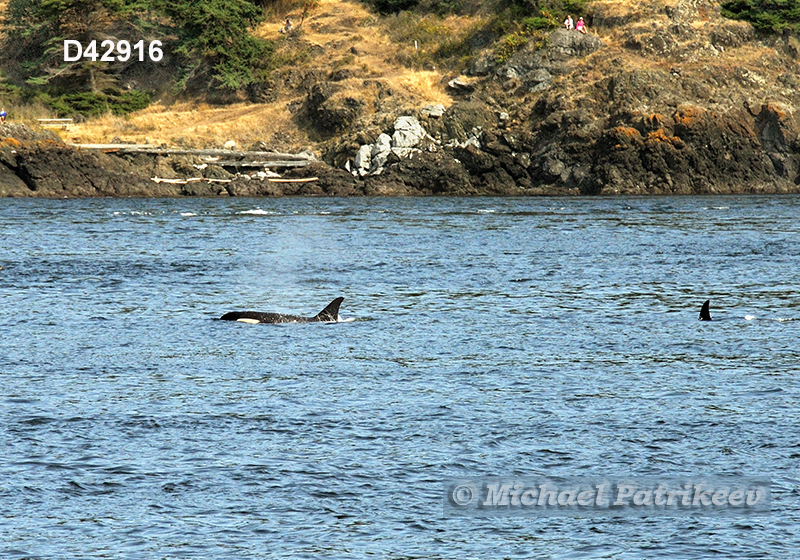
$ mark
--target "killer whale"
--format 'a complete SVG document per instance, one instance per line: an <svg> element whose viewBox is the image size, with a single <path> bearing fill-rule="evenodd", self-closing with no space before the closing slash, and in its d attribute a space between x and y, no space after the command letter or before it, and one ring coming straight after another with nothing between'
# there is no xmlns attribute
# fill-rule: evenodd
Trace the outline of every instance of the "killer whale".
<svg viewBox="0 0 800 560"><path fill-rule="evenodd" d="M710 313L710 300L706 300L702 305L700 312L699 319L701 321L712 321Z"/></svg>
<svg viewBox="0 0 800 560"><path fill-rule="evenodd" d="M325 322L337 322L339 309L344 297L338 297L329 304L323 310L313 317L305 317L285 314L250 311L237 311L225 313L219 320L234 321L243 322L252 324L265 323L273 324L284 323L302 323Z"/></svg>
<svg viewBox="0 0 800 560"><path fill-rule="evenodd" d="M774 317L758 317L748 314L743 317L745 321L769 321L781 323L787 322L791 322L799 320L798 318ZM710 313L710 300L706 300L702 305L699 318L700 321L712 321ZM718 320L724 321L730 320L730 317L724 317Z"/></svg>

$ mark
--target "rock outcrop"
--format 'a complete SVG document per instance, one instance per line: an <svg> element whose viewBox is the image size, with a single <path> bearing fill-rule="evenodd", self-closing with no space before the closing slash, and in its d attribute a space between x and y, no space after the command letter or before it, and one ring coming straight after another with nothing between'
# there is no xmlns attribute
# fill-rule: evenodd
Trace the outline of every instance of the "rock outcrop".
<svg viewBox="0 0 800 560"><path fill-rule="evenodd" d="M453 103L415 105L372 77L358 83L375 91L368 104L343 83L354 78L346 69L297 79L306 97L291 107L294 118L305 123L320 141L317 147L324 161L284 173L284 179L314 179L307 182L271 182L265 172L245 174L187 157L119 156L79 152L61 143L55 135L0 125L0 184L1 196L87 196L476 195L563 195L769 193L800 192L800 46L800 38L790 33L767 35L756 33L749 24L722 19L717 5L705 0L636 3L596 0L588 34L561 28L540 41L531 41L502 62L491 50L476 54L468 76L443 76ZM203 179L183 185L151 182L150 177L173 179L192 177Z"/></svg>
<svg viewBox="0 0 800 560"><path fill-rule="evenodd" d="M718 6L703 0L688 0L669 5L598 2L593 25L603 37L563 29L552 32L546 42L530 42L501 65L490 53L476 57L471 69L473 80L451 80L451 87L461 95L442 115L432 119L425 109L416 113L429 136L437 140L433 153L419 153L412 159L393 158L374 160L386 139L362 148L357 171L373 192L452 194L483 193L529 195L772 193L800 192L800 120L794 115L800 107L800 40L793 35L758 36L749 24L721 19ZM337 150L332 162L342 161Z"/></svg>
<svg viewBox="0 0 800 560"><path fill-rule="evenodd" d="M348 162L345 167L350 169L354 175L361 177L369 175L380 175L388 165L413 157L424 149L435 152L437 141L431 137L416 118L411 116L400 116L394 123L391 136L386 133L381 133L372 145L365 144L360 147L353 158L352 165Z"/></svg>

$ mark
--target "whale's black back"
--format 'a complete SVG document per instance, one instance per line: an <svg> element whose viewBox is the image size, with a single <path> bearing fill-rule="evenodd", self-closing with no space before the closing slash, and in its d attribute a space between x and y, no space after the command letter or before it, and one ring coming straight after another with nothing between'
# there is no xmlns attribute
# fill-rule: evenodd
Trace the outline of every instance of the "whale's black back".
<svg viewBox="0 0 800 560"><path fill-rule="evenodd" d="M233 312L225 313L219 320L252 322L277 324L280 323L300 323L323 322L336 322L338 319L338 314L340 306L344 299L342 296L333 300L328 306L315 316L310 318L306 317L292 315L251 311Z"/></svg>

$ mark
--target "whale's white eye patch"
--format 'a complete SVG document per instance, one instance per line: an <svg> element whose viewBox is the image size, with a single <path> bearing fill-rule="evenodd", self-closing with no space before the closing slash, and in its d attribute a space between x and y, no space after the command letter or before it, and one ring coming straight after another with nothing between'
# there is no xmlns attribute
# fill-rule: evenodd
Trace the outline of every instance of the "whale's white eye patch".
<svg viewBox="0 0 800 560"><path fill-rule="evenodd" d="M256 319L246 318L240 318L236 321L239 322L250 324L258 324L261 322L260 321Z"/></svg>

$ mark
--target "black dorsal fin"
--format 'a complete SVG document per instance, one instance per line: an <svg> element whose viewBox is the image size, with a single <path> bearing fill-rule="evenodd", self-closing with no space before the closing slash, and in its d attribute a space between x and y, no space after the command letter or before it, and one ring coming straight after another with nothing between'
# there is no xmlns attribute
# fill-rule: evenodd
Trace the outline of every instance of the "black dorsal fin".
<svg viewBox="0 0 800 560"><path fill-rule="evenodd" d="M700 313L699 320L704 321L711 321L712 319L710 315L710 300L706 300L703 304Z"/></svg>
<svg viewBox="0 0 800 560"><path fill-rule="evenodd" d="M313 318L317 321L330 322L335 322L338 320L338 316L339 308L344 299L343 296L335 299L324 309Z"/></svg>

